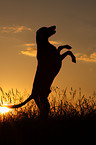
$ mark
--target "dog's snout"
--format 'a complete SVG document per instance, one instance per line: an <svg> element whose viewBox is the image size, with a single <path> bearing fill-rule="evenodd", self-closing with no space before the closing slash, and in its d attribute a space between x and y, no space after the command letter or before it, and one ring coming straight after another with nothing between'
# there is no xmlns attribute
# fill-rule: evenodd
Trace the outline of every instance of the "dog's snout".
<svg viewBox="0 0 96 145"><path fill-rule="evenodd" d="M56 26L52 26L54 27L55 30L56 28Z"/></svg>
<svg viewBox="0 0 96 145"><path fill-rule="evenodd" d="M50 29L54 29L55 31L56 27L55 25L48 28Z"/></svg>

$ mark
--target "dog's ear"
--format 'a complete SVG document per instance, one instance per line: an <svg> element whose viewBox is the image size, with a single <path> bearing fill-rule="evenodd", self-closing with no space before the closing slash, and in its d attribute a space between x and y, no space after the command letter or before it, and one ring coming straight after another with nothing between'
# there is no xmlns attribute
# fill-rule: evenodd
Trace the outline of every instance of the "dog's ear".
<svg viewBox="0 0 96 145"><path fill-rule="evenodd" d="M44 27L40 28L38 31L37 29L36 36L44 35L43 36L47 34L48 32L48 28L47 27Z"/></svg>
<svg viewBox="0 0 96 145"><path fill-rule="evenodd" d="M39 29L36 33L36 42L39 43L43 41L44 43L44 40L48 40L48 28L47 27L43 27Z"/></svg>

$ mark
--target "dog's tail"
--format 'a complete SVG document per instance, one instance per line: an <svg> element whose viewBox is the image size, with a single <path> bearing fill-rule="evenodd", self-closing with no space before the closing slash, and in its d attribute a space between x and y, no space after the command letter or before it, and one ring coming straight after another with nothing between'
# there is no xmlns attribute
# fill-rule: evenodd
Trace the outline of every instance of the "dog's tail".
<svg viewBox="0 0 96 145"><path fill-rule="evenodd" d="M32 95L30 95L25 101L19 104L13 105L4 105L1 107L13 108L17 108L21 107L31 100L32 99L33 99Z"/></svg>

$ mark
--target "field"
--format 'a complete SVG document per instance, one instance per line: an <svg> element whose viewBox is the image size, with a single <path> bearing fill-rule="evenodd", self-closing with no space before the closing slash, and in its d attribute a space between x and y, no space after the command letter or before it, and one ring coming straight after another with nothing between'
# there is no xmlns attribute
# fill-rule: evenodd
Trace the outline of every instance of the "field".
<svg viewBox="0 0 96 145"><path fill-rule="evenodd" d="M96 119L96 93L94 92L92 96L87 96L87 97L83 95L80 87L77 91L72 88L68 92L67 88L63 90L57 87L52 87L52 92L49 97L49 100L51 107L48 120L45 122L41 122L39 118L39 111L33 99L32 101L31 101L23 107L18 109L13 110L13 109L8 112L0 114L0 145L5 145L9 144L20 145L32 145L39 144L37 145L62 144L66 145L73 144L85 144L89 143L93 144L95 141ZM0 89L0 101L1 105L5 104L6 102L10 104L22 102L24 99L24 97L28 97L29 95L26 90L21 96L21 93L17 90L14 91L12 88L9 92L5 93L1 87Z"/></svg>

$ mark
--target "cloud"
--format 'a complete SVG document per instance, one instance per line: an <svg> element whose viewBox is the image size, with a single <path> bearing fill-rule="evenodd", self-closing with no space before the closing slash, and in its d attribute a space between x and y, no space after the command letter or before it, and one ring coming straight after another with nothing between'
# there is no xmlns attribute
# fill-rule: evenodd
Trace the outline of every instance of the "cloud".
<svg viewBox="0 0 96 145"><path fill-rule="evenodd" d="M36 46L36 44L32 43L28 44L24 44L24 45L29 47L30 46Z"/></svg>
<svg viewBox="0 0 96 145"><path fill-rule="evenodd" d="M33 57L36 57L37 53L36 44L34 43L26 43L28 44L24 44L23 46L25 49L26 50L22 50L21 53L21 54Z"/></svg>
<svg viewBox="0 0 96 145"><path fill-rule="evenodd" d="M32 31L32 29L28 27L24 26L8 26L6 27L2 27L2 32L9 33L9 32L18 33L24 31Z"/></svg>
<svg viewBox="0 0 96 145"><path fill-rule="evenodd" d="M37 51L37 50L29 47L25 50L20 52L22 53L20 54L23 54L29 56L36 57Z"/></svg>
<svg viewBox="0 0 96 145"><path fill-rule="evenodd" d="M88 62L96 62L96 52L93 53L88 56L87 54L78 53L74 55L77 57L77 60L80 60Z"/></svg>
<svg viewBox="0 0 96 145"><path fill-rule="evenodd" d="M60 43L61 42L53 41L48 41L52 44L55 45L59 45Z"/></svg>

